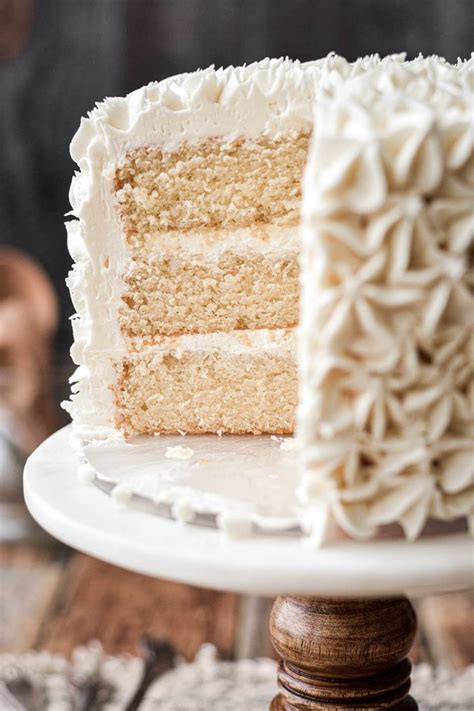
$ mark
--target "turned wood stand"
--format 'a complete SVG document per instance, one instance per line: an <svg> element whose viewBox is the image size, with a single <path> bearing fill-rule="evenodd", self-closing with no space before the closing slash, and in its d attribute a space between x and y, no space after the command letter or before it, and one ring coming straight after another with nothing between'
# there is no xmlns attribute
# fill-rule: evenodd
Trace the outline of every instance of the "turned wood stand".
<svg viewBox="0 0 474 711"><path fill-rule="evenodd" d="M278 684L280 692L271 704L270 711L381 711L387 709L399 711L416 711L417 705L409 695L411 665L407 658L416 633L416 617L413 607L406 597L366 600L330 599L296 596L279 596L273 606L270 623L272 642L281 659L278 671Z"/></svg>

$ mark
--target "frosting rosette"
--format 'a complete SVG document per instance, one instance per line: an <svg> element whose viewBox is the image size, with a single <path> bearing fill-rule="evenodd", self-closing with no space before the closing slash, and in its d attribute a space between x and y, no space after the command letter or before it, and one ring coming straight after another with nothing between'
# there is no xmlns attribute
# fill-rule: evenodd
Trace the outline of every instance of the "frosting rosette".
<svg viewBox="0 0 474 711"><path fill-rule="evenodd" d="M435 57L404 63L388 58L347 81L322 80L316 96L312 147L304 180L300 358L301 380L298 425L303 471L299 492L306 527L317 543L324 537L329 520L335 521L350 535L361 538L374 536L379 525L399 522L408 538L417 538L428 517L446 520L474 514L474 280L473 276L474 200L474 60L453 66Z"/></svg>

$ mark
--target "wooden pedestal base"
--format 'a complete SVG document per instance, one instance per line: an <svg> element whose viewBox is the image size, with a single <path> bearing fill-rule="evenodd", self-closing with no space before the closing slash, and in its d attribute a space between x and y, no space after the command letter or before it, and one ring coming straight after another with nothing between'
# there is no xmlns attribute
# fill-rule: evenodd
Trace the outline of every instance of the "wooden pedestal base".
<svg viewBox="0 0 474 711"><path fill-rule="evenodd" d="M271 613L270 628L273 645L281 657L278 678L280 692L271 704L270 711L416 711L417 705L409 695L411 666L407 656L413 642L416 630L416 615L408 599L404 597L378 600L347 600L337 599L321 600L314 598L290 596L281 596L276 599Z"/></svg>

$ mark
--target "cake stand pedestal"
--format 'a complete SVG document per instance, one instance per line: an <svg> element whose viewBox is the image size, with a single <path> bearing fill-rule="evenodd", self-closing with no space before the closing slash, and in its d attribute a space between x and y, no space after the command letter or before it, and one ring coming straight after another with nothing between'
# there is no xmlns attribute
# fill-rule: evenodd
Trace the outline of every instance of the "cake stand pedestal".
<svg viewBox="0 0 474 711"><path fill-rule="evenodd" d="M406 659L416 631L415 614L407 596L468 587L473 583L473 541L465 532L427 536L412 544L400 538L362 543L342 539L316 551L306 547L297 535L261 535L230 541L217 529L181 524L131 508L120 509L107 494L78 480L76 473L77 459L69 443L69 427L54 434L35 451L26 464L24 482L25 499L32 515L46 531L66 544L110 563L144 574L210 588L277 597L271 616L271 634L274 645L282 660L278 671L279 693L270 706L273 711L401 710L410 711L418 707L409 696L410 664Z"/></svg>
<svg viewBox="0 0 474 711"><path fill-rule="evenodd" d="M294 709L328 711L335 709L395 709L402 711L414 711L418 706L409 695L411 665L407 658L416 633L416 615L407 597L379 599L323 599L315 597L279 596L273 605L270 624L273 645L282 658L279 665L278 678L280 692L271 705L271 711L290 711Z"/></svg>

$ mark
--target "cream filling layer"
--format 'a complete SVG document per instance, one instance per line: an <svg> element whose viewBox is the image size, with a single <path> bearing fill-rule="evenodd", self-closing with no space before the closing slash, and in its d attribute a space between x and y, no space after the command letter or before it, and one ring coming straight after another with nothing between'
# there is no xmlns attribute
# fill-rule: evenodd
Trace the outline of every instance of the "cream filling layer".
<svg viewBox="0 0 474 711"><path fill-rule="evenodd" d="M295 223L291 225L265 224L231 230L212 230L208 229L194 230L184 233L174 231L166 232L152 232L145 234L142 238L139 253L141 259L145 254L161 258L171 256L189 260L194 256L201 256L209 260L215 260L226 251L247 256L251 259L252 253L268 255L280 255L293 252L297 254L299 250L299 230L298 217L295 213Z"/></svg>
<svg viewBox="0 0 474 711"><path fill-rule="evenodd" d="M296 328L282 329L239 330L230 332L220 332L201 334L185 334L180 336L166 337L160 337L154 345L144 346L141 341L136 344L139 348L133 353L167 352L172 352L177 357L186 352L220 352L224 355L255 354L266 352L284 352L291 355L296 353Z"/></svg>

